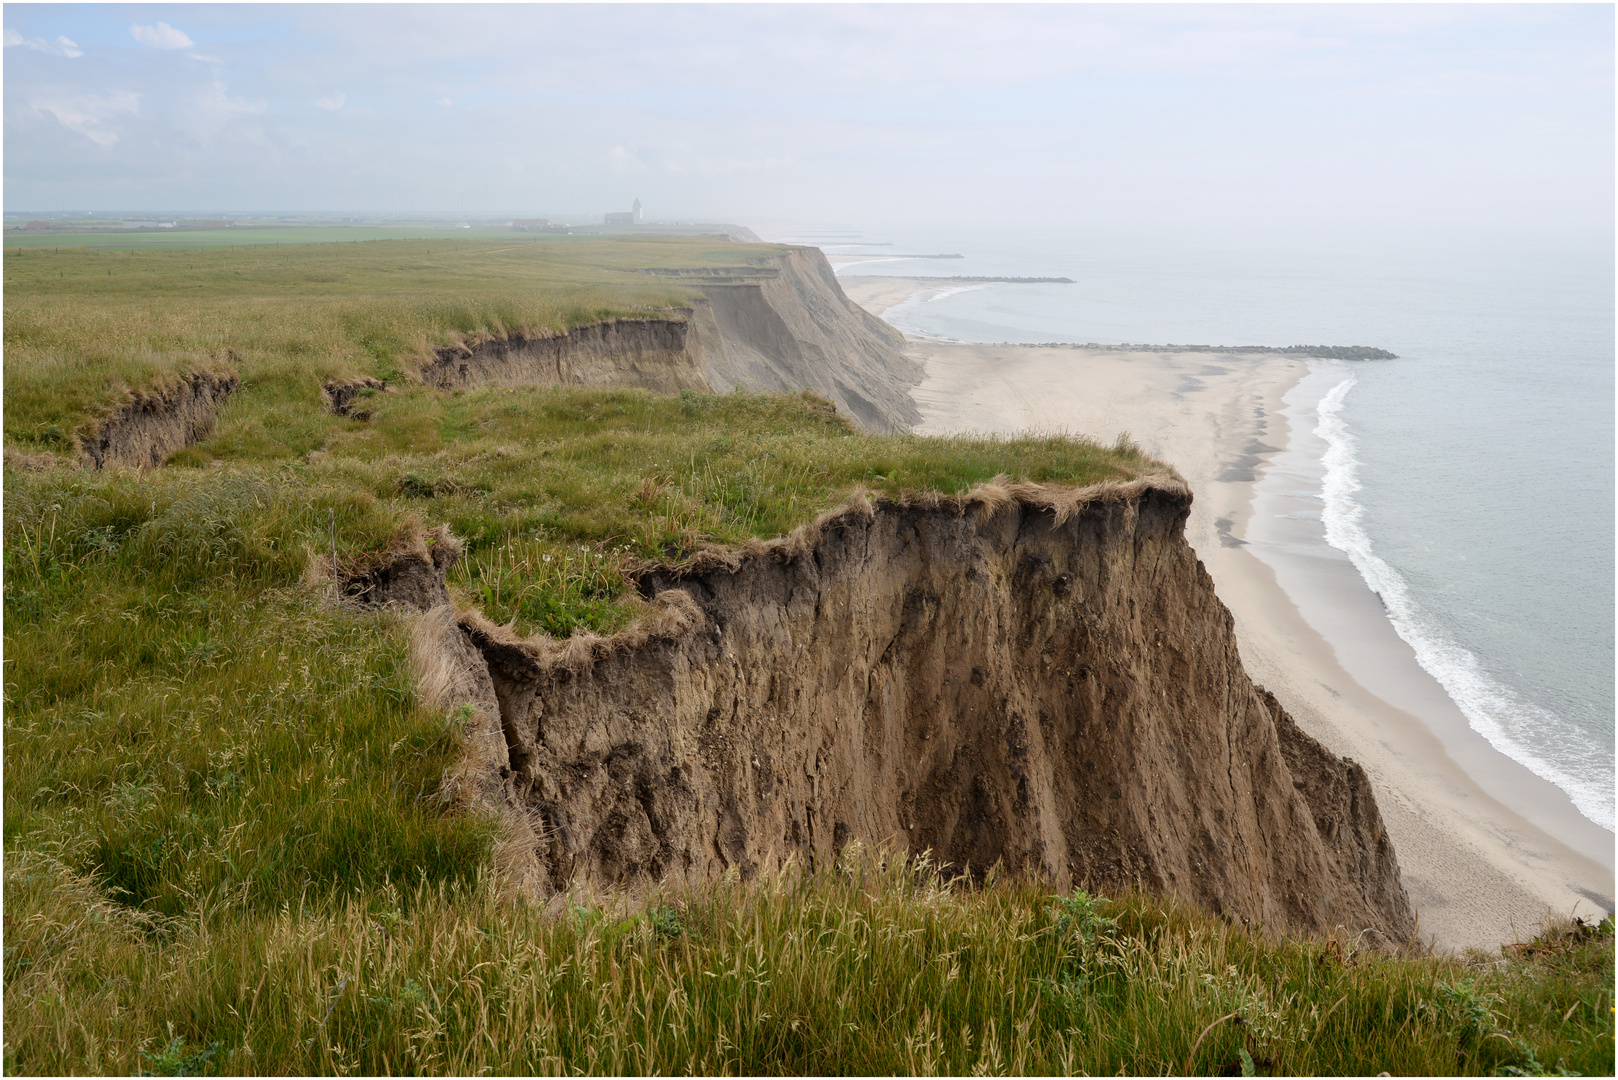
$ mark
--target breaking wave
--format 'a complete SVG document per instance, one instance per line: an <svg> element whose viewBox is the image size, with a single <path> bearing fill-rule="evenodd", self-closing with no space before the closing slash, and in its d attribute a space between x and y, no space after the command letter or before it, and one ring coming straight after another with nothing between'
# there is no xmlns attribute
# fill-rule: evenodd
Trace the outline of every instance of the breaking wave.
<svg viewBox="0 0 1618 1080"><path fill-rule="evenodd" d="M1376 554L1363 525L1364 508L1354 497L1360 490L1355 438L1342 415L1344 401L1358 380L1351 372L1319 401L1317 435L1325 441L1322 519L1327 543L1347 554L1368 585L1381 599L1396 632L1414 650L1418 663L1441 684L1474 729L1499 750L1565 791L1583 815L1612 832L1614 813L1613 790L1605 761L1591 755L1588 742L1573 725L1519 695L1492 677L1473 653L1451 639L1416 603L1403 576Z"/></svg>

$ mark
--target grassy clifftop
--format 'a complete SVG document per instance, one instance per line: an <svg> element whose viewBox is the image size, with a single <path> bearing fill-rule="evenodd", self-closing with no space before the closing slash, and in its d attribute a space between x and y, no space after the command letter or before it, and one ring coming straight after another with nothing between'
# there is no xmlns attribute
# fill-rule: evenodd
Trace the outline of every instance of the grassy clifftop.
<svg viewBox="0 0 1618 1080"><path fill-rule="evenodd" d="M65 452L74 430L125 387L146 388L192 370L217 368L233 352L242 375L244 399L285 433L276 453L303 454L321 442L318 387L325 380L363 375L395 380L434 346L484 338L562 331L585 323L685 304L693 296L673 279L634 273L636 269L724 265L779 253L776 245L739 245L712 238L528 238L493 241L392 241L180 250L7 249L5 253L5 438L8 444Z"/></svg>
<svg viewBox="0 0 1618 1080"><path fill-rule="evenodd" d="M572 896L543 908L499 893L500 828L440 798L440 779L459 754L465 718L419 704L404 617L335 601L326 567L354 572L429 525L447 524L468 547L450 582L458 599L526 632L614 631L640 610L626 574L642 561L680 559L703 545L779 535L843 499L851 489L958 492L994 476L1085 484L1158 469L1131 448L1060 438L990 441L861 435L815 397L535 388L449 394L405 384L367 399L368 421L328 414L317 394L321 378L395 374L424 348L459 338L552 328L683 301L676 281L628 272L636 267L734 261L744 247L699 241L591 241L539 244L367 244L303 249L6 256L6 436L5 507L5 1068L7 1072L695 1072L1181 1070L1484 1072L1541 1065L1611 1072L1611 934L1563 928L1539 953L1472 962L1356 954L1354 943L1286 942L1136 897L1107 905L1012 883L971 889L872 855L851 854L840 872L619 903ZM244 385L209 438L146 474L39 462L111 393L216 361L235 348Z"/></svg>

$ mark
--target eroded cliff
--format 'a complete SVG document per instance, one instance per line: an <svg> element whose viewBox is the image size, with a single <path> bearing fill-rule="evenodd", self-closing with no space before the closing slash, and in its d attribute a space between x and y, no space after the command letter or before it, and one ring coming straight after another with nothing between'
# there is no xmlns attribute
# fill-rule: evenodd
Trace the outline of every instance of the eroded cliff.
<svg viewBox="0 0 1618 1080"><path fill-rule="evenodd" d="M665 393L690 390L816 391L867 431L901 432L921 418L908 390L922 378L920 365L903 355L898 333L847 299L822 253L812 248L790 248L785 254L751 260L740 266L642 271L675 278L704 295L690 306L663 317L606 320L551 337L495 339L468 346L439 348L421 372L424 383L442 388L560 384L639 387Z"/></svg>
<svg viewBox="0 0 1618 1080"><path fill-rule="evenodd" d="M790 856L823 865L849 840L889 841L977 872L994 865L1104 890L1136 886L1177 893L1217 912L1291 931L1374 930L1402 942L1415 925L1364 771L1315 745L1243 671L1228 614L1182 533L1191 494L1173 478L1081 489L992 485L962 499L856 503L787 538L649 573L641 581L652 612L616 638L521 639L468 611L456 622L442 606L422 621L449 697L473 706L479 718L462 784L485 800L525 810L524 859L542 889L586 877L606 884L753 874Z"/></svg>
<svg viewBox="0 0 1618 1080"><path fill-rule="evenodd" d="M634 386L665 393L710 388L698 351L691 347L690 324L682 318L614 319L583 326L553 337L498 339L476 345L435 349L434 360L421 370L424 383L444 389L461 389L487 385L502 386L537 385Z"/></svg>
<svg viewBox="0 0 1618 1080"><path fill-rule="evenodd" d="M131 391L102 418L78 434L77 442L80 460L89 467L123 466L143 469L159 466L172 454L203 439L212 430L225 400L237 389L240 380L233 370L193 372L183 376L168 386L150 390Z"/></svg>
<svg viewBox="0 0 1618 1080"><path fill-rule="evenodd" d="M702 290L709 303L695 305L691 319L710 386L721 392L737 387L759 390L812 390L837 404L840 411L868 430L891 432L908 430L921 416L908 391L922 380L921 365L902 354L902 334L856 305L845 296L822 252L813 248L791 248L782 256L758 262L756 266L703 271L684 279Z"/></svg>

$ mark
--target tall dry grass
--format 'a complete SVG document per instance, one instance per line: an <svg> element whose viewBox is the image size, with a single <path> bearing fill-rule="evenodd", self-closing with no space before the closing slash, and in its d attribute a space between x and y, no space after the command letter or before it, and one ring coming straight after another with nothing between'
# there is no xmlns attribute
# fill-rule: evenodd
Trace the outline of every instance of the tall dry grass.
<svg viewBox="0 0 1618 1080"><path fill-rule="evenodd" d="M386 883L363 894L306 900L255 916L214 908L163 922L107 902L93 883L38 855L7 861L7 1072L325 1073L1042 1075L1046 1074L1477 1075L1548 1068L1611 1074L1611 931L1561 931L1562 973L1527 960L1400 959L1357 950L1352 941L1276 941L1163 901L1052 895L1030 883L953 886L932 867L851 847L837 868L809 875L792 868L759 881L604 901L581 895L556 898L545 908L504 895L486 879L454 886Z"/></svg>

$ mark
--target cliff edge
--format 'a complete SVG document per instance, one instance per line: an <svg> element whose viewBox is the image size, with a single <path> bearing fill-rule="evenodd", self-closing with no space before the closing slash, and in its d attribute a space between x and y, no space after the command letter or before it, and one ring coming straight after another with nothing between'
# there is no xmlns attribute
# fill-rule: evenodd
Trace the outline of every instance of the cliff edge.
<svg viewBox="0 0 1618 1080"><path fill-rule="evenodd" d="M141 469L159 467L172 453L198 442L212 431L224 402L237 390L241 380L232 368L191 372L177 379L172 385L146 390L131 390L101 418L87 425L74 436L81 464L94 470L116 465Z"/></svg>
<svg viewBox="0 0 1618 1080"><path fill-rule="evenodd" d="M1066 885L1173 892L1226 916L1294 932L1368 931L1402 943L1414 932L1414 916L1365 773L1315 744L1242 669L1229 616L1182 532L1192 496L1176 478L1077 488L992 484L964 497L852 503L785 538L650 571L640 581L652 613L614 638L521 639L474 613L431 612L428 650L478 717L465 783L476 797L527 812L522 856L541 890L585 878L608 884L754 874L790 856L823 866L850 840L889 841L978 873L996 864Z"/></svg>
<svg viewBox="0 0 1618 1080"><path fill-rule="evenodd" d="M908 391L922 379L922 366L902 353L902 335L846 298L822 252L812 248L790 248L783 254L746 260L741 265L639 271L674 278L701 295L691 306L662 316L605 320L550 337L500 339L437 349L420 373L424 383L444 389L551 384L640 387L663 393L692 390L816 391L865 430L886 433L904 432L921 417Z"/></svg>
<svg viewBox="0 0 1618 1080"><path fill-rule="evenodd" d="M922 380L922 365L903 354L903 335L847 298L823 254L816 248L794 247L781 256L757 260L747 266L683 275L685 281L701 289L708 302L695 304L690 316L710 386L721 393L738 386L753 390L812 390L837 404L840 411L866 430L901 433L920 420L920 412L908 392Z"/></svg>

